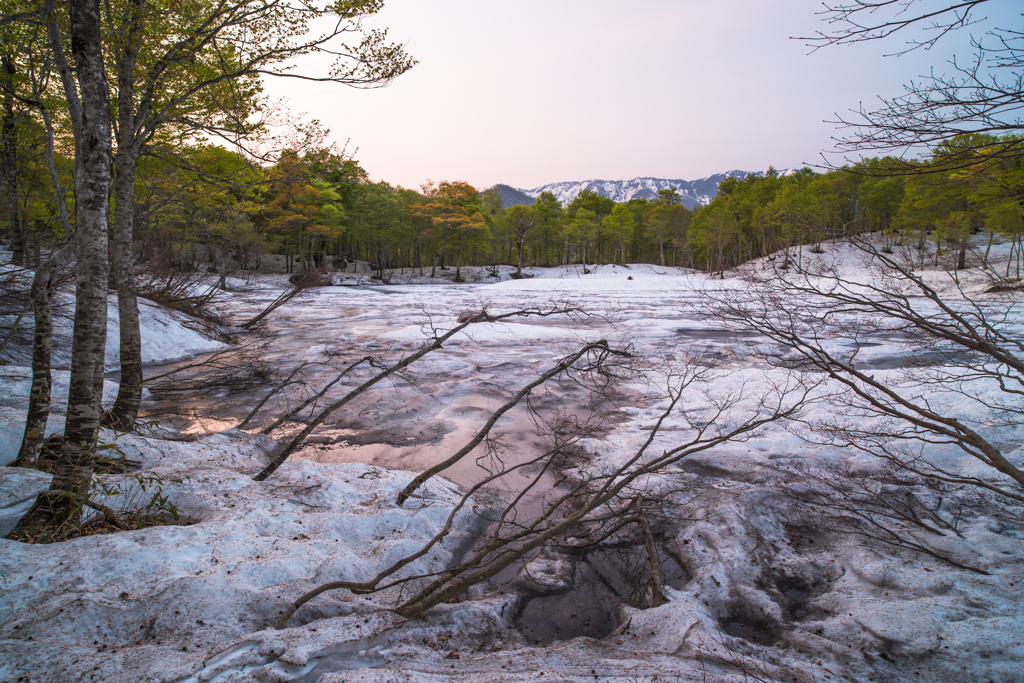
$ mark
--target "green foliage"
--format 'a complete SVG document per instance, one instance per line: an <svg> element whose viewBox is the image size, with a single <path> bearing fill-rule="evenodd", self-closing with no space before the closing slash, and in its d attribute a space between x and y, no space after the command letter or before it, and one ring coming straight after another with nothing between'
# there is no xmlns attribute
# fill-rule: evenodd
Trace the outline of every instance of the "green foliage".
<svg viewBox="0 0 1024 683"><path fill-rule="evenodd" d="M722 272L728 267L739 262L740 241L743 237L742 226L726 200L735 193L718 197L706 208L697 213L692 223L689 240L698 262L708 270Z"/></svg>
<svg viewBox="0 0 1024 683"><path fill-rule="evenodd" d="M240 264L262 252L268 245L253 220L260 200L257 189L263 174L239 155L214 145L184 148L175 159L148 158L140 164L136 177L141 191L136 191L136 201L141 205L143 220L137 223L140 240L151 253L160 253L170 261L186 265L195 260L197 246L216 252L221 259L231 259Z"/></svg>
<svg viewBox="0 0 1024 683"><path fill-rule="evenodd" d="M666 247L672 245L676 241L682 244L686 243L690 212L687 208L678 203L671 201L664 201L673 199L672 195L664 195L650 205L647 217L649 230L648 236L651 243L657 245L659 262L662 266L667 265L666 256Z"/></svg>
<svg viewBox="0 0 1024 683"><path fill-rule="evenodd" d="M180 484L188 480L187 476L173 478L167 482L154 472L125 472L131 463L117 443L99 441L97 448L96 467L113 473L94 476L85 492L76 496L66 491L54 493L68 498L72 513L66 521L56 526L50 526L24 532L18 539L26 542L43 543L57 542L80 536L119 530L141 529L150 526L183 523L181 512L164 490L167 483ZM45 471L48 461L44 459L39 462Z"/></svg>
<svg viewBox="0 0 1024 683"><path fill-rule="evenodd" d="M542 192L537 199L533 206L537 216L536 224L532 233L534 246L538 252L543 254L542 262L547 265L560 262L561 246L564 242L563 227L564 209L553 193L549 192Z"/></svg>
<svg viewBox="0 0 1024 683"><path fill-rule="evenodd" d="M666 188L657 191L658 198L657 201L670 205L677 205L681 203L681 196L679 193L677 188Z"/></svg>
<svg viewBox="0 0 1024 683"><path fill-rule="evenodd" d="M593 215L593 220L600 221L614 209L615 202L609 198L602 196L591 190L583 190L577 196L567 207L566 212L570 219L575 219L577 212L582 209L590 211Z"/></svg>
<svg viewBox="0 0 1024 683"><path fill-rule="evenodd" d="M416 215L429 220L433 228L429 235L431 241L436 247L435 267L446 252L454 257L456 264L456 281L461 279L461 266L466 256L487 251L490 233L488 228L487 211L478 192L465 181L444 181L436 185L430 181L422 187L425 201L416 205L413 210ZM436 272L432 269L432 278Z"/></svg>
<svg viewBox="0 0 1024 683"><path fill-rule="evenodd" d="M626 205L621 203L615 205L611 213L602 220L603 236L619 246L621 253L621 262L626 263L626 244L632 236L635 228L635 221L632 213Z"/></svg>
<svg viewBox="0 0 1024 683"><path fill-rule="evenodd" d="M403 198L396 190L386 183L369 183L358 187L353 208L351 234L353 238L368 248L373 256L373 260L378 266L379 276L383 278L383 270L390 261L394 250L408 245L413 236L410 211Z"/></svg>
<svg viewBox="0 0 1024 683"><path fill-rule="evenodd" d="M588 262L588 256L592 256L589 260L593 262L591 248L598 235L599 218L596 212L588 208L577 207L568 228L567 235L570 244L576 247L584 265Z"/></svg>

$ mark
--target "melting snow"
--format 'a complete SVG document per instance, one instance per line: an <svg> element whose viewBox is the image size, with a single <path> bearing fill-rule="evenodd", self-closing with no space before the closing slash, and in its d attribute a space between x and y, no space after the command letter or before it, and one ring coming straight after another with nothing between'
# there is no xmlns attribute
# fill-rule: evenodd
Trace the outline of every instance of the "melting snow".
<svg viewBox="0 0 1024 683"><path fill-rule="evenodd" d="M55 545L31 546L0 539L0 679L42 681L406 681L741 681L744 669L775 681L1020 681L1024 667L1024 528L1019 511L980 496L914 486L913 492L956 523L956 533L926 539L949 556L986 573L964 571L929 557L844 534L788 496L808 466L829 465L871 477L879 468L866 454L811 443L800 424L771 427L755 438L697 456L649 484L676 502L668 549L688 574L682 587L665 589L670 602L656 609L617 608L618 629L606 638L533 645L512 626L520 601L516 595L473 591L466 602L436 607L422 620L404 621L386 610L396 593L363 596L334 590L305 606L283 632L268 627L295 597L326 580L363 580L435 534L459 494L457 485L434 478L406 508L395 508L394 497L413 474L372 464L291 460L265 483L251 481L275 445L270 439L230 429L183 442L133 434L116 438L121 448L163 481L163 491L192 524L82 538ZM700 317L695 304L704 288L743 288L742 279L715 280L677 268L600 266L590 275L571 269L530 269L531 279L510 281L507 267L495 283L482 269L468 274L479 283L455 286L410 276L421 284L325 289L291 303L274 320L288 348L315 358L373 343L394 353L419 345L432 325L444 329L465 311L506 309L566 296L602 316L578 326L559 318L473 325L471 334L424 361L417 377L431 390L399 382L366 405L365 425L349 425L351 434L446 423L445 430L399 451L430 459L459 441L476 423L474 409L505 395L553 357L593 334L633 343L654 357L674 357L688 347L714 351L725 363L718 388L779 377L751 366L749 349L763 340L739 337ZM643 441L660 410L654 386L635 383L621 412L627 421L590 446L598 467L618 461ZM181 317L146 306L146 361L173 359L217 346L186 327ZM27 369L5 366L0 372L7 397L0 407L0 462L10 462L18 444L28 383ZM10 468L0 472L0 525L12 525L49 480L41 473ZM480 521L472 508L459 517L459 533L407 571L441 569ZM544 556L531 567L541 582L559 589L569 577L560 562ZM902 353L897 342L872 348L861 362L882 364ZM253 310L279 290L265 283L234 305ZM866 276L849 249L826 245L854 278ZM969 275L961 285L980 300L986 283ZM658 442L666 446L683 423L676 417ZM806 414L808 422L831 415L822 403ZM1003 433L1007 443L1020 443L1019 429L1009 424Z"/></svg>

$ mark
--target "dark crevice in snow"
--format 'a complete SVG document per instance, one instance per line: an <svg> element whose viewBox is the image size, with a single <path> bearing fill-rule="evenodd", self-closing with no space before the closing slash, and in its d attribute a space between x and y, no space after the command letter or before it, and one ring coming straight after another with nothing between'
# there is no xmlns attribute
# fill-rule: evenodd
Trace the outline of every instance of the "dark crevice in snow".
<svg viewBox="0 0 1024 683"><path fill-rule="evenodd" d="M571 579L567 587L555 590L531 589L522 597L521 610L514 620L515 625L526 638L534 643L571 640L578 637L604 638L616 631L621 606L648 608L653 604L649 584L650 568L644 546L641 542L591 549L572 559ZM689 577L679 561L659 542L657 546L663 583L670 588L683 588Z"/></svg>

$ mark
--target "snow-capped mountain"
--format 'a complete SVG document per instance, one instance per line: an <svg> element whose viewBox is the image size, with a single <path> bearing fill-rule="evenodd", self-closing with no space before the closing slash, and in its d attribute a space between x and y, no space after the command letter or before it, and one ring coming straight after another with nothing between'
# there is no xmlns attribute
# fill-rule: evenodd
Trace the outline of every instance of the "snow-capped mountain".
<svg viewBox="0 0 1024 683"><path fill-rule="evenodd" d="M507 188L535 200L544 191L552 192L563 205L567 205L584 190L589 190L610 198L617 202L624 202L636 197L653 198L661 189L676 188L682 197L682 203L691 209L697 204L708 204L716 194L718 186L726 177L734 177L741 180L749 175L762 176L764 172L753 172L733 170L697 180L667 179L641 177L622 181L592 180L554 183L531 189ZM508 206L527 202L512 193L502 192ZM779 171L780 175L786 175L789 171Z"/></svg>

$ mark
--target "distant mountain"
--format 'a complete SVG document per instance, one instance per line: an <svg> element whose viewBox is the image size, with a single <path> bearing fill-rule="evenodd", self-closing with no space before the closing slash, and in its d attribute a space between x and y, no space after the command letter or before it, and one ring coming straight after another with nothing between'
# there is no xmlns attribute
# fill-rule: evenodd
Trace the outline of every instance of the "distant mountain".
<svg viewBox="0 0 1024 683"><path fill-rule="evenodd" d="M504 184L498 184L491 189L498 189L503 201L503 207L509 207L519 205L532 205L535 201L535 197L532 197L517 189Z"/></svg>
<svg viewBox="0 0 1024 683"><path fill-rule="evenodd" d="M762 176L765 172L753 172L733 170L697 180L663 179L645 177L622 181L590 180L584 181L554 183L531 189L518 189L499 184L506 206L521 204L531 204L541 193L546 191L554 194L563 205L567 205L584 190L590 190L619 202L624 202L635 197L654 198L659 190L676 187L682 198L682 203L691 209L697 204L707 204L716 196L718 185L729 176L741 180L749 175ZM780 175L786 175L790 171L779 171ZM506 196L505 188L510 192Z"/></svg>

